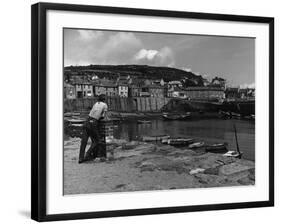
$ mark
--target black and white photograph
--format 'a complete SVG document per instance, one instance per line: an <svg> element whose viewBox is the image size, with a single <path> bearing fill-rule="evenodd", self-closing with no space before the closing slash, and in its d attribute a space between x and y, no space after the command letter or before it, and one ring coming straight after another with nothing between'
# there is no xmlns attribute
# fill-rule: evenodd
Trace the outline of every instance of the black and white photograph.
<svg viewBox="0 0 281 224"><path fill-rule="evenodd" d="M255 186L255 38L251 37L200 35L189 33L157 33L136 31L69 28L65 27L63 31L63 136L63 195L143 191L153 191L195 188L215 188L245 186Z"/></svg>

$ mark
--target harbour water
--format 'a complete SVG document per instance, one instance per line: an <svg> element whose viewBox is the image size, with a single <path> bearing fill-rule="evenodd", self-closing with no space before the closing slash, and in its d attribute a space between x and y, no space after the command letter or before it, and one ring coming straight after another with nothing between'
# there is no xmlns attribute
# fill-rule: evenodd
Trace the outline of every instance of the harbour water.
<svg viewBox="0 0 281 224"><path fill-rule="evenodd" d="M255 122L250 121L231 119L226 120L213 118L207 119L181 121L165 121L160 118L158 119L151 120L151 123L145 124L138 124L136 120L132 120L124 121L116 125L114 131L114 137L120 139L125 139L129 141L142 139L143 136L158 135L166 134L172 137L190 137L196 140L205 142L205 144L220 143L228 142L228 150L236 150L236 144L234 130L234 124L235 124L237 131L238 142L240 150L243 154L243 158L254 161L255 159Z"/></svg>

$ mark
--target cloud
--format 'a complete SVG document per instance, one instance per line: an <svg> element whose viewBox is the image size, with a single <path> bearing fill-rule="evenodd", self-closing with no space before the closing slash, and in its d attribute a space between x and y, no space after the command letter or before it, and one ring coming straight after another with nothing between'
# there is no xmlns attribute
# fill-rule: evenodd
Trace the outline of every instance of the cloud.
<svg viewBox="0 0 281 224"><path fill-rule="evenodd" d="M136 62L142 64L156 65L161 66L174 66L175 62L174 61L174 56L173 52L169 47L165 46L159 50L149 49L142 49L137 52L134 56L135 63Z"/></svg>
<svg viewBox="0 0 281 224"><path fill-rule="evenodd" d="M158 53L158 51L156 50L151 50L141 49L135 56L134 58L137 60L141 60L145 59L149 60L153 60L153 59Z"/></svg>
<svg viewBox="0 0 281 224"><path fill-rule="evenodd" d="M65 29L64 37L65 37L64 45L65 65L76 65L99 64L144 64L158 66L168 66L173 67L175 64L174 53L170 47L164 45L164 47L157 49L145 49L145 44L139 36L131 32L118 32L89 30Z"/></svg>
<svg viewBox="0 0 281 224"><path fill-rule="evenodd" d="M93 40L99 38L103 36L103 32L101 31L85 30L78 30L78 34L79 33L81 39L84 40L88 41Z"/></svg>
<svg viewBox="0 0 281 224"><path fill-rule="evenodd" d="M135 51L142 47L142 43L140 39L139 39L132 33L122 32L120 32L110 36L108 40L100 47L98 52L99 56L105 60L112 61L121 61L127 59L131 59Z"/></svg>
<svg viewBox="0 0 281 224"><path fill-rule="evenodd" d="M65 65L76 65L99 64L121 64L125 62L132 60L134 53L143 47L142 41L138 38L132 33L128 32L110 32L87 30L65 29L65 49Z"/></svg>

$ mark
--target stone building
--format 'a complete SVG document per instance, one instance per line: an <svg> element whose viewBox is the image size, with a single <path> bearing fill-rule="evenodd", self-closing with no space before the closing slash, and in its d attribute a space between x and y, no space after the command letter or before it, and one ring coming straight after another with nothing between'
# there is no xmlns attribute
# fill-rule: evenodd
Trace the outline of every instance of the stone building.
<svg viewBox="0 0 281 224"><path fill-rule="evenodd" d="M93 88L92 83L88 82L75 82L77 83L73 83L74 88L75 86L76 97L79 98L88 98L93 97L94 93L93 95Z"/></svg>
<svg viewBox="0 0 281 224"><path fill-rule="evenodd" d="M218 77L214 77L216 78L213 78L210 84L208 85L214 87L219 87L224 89L225 91L226 87L226 80L222 78Z"/></svg>
<svg viewBox="0 0 281 224"><path fill-rule="evenodd" d="M219 87L189 87L185 89L186 96L188 99L201 100L223 100L225 97L224 89Z"/></svg>
<svg viewBox="0 0 281 224"><path fill-rule="evenodd" d="M95 95L98 96L102 94L106 95L107 96L118 96L118 89L116 85L105 85L99 84L94 86L95 91Z"/></svg>
<svg viewBox="0 0 281 224"><path fill-rule="evenodd" d="M142 87L141 87L134 85L130 85L128 88L128 97L139 97L141 92L142 92Z"/></svg>
<svg viewBox="0 0 281 224"><path fill-rule="evenodd" d="M148 92L149 92L151 97L155 97L162 98L165 96L165 88L163 86L155 85L151 85L149 86L148 87Z"/></svg>
<svg viewBox="0 0 281 224"><path fill-rule="evenodd" d="M75 99L76 97L76 95L75 86L72 85L68 83L64 83L64 98L67 99Z"/></svg>
<svg viewBox="0 0 281 224"><path fill-rule="evenodd" d="M125 84L120 83L119 85L118 83L118 93L119 97L128 97L128 86L129 85Z"/></svg>
<svg viewBox="0 0 281 224"><path fill-rule="evenodd" d="M229 100L234 100L240 97L239 94L239 89L240 91L239 87L228 87L227 89L226 87L225 94L226 98Z"/></svg>

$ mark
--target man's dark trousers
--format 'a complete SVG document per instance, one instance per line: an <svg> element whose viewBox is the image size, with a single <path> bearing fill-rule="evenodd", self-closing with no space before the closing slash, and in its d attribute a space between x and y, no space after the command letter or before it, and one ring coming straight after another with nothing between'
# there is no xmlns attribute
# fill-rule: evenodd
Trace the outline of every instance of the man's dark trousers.
<svg viewBox="0 0 281 224"><path fill-rule="evenodd" d="M98 157L105 157L103 152L103 148L105 143L102 140L100 132L100 127L101 125L99 121L93 118L88 118L88 119L84 124L83 128L83 132L81 140L80 150L79 157L79 162L80 162ZM85 151L89 137L90 137L92 142L90 147L85 156Z"/></svg>

